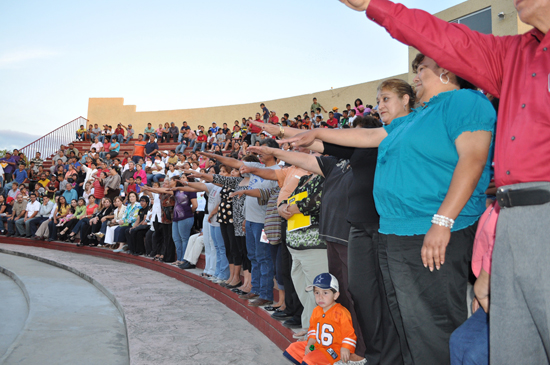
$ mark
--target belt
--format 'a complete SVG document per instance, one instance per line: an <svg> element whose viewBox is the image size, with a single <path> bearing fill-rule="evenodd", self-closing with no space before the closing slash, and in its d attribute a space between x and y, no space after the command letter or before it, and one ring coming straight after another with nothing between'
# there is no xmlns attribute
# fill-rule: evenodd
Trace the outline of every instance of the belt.
<svg viewBox="0 0 550 365"><path fill-rule="evenodd" d="M536 187L528 188L513 190L515 189L498 188L496 195L498 203L501 208L508 208L522 206L541 205L550 202L550 191Z"/></svg>

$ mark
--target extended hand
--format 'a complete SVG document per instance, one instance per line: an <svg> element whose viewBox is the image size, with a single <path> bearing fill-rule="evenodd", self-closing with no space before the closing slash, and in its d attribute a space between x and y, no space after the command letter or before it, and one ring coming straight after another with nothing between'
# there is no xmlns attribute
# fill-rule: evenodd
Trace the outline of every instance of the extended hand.
<svg viewBox="0 0 550 365"><path fill-rule="evenodd" d="M250 146L247 148L247 152L252 153L256 153L266 155L273 155L273 153L274 151L270 148L266 146Z"/></svg>
<svg viewBox="0 0 550 365"><path fill-rule="evenodd" d="M245 190L239 190L241 191L236 191L229 194L229 197L232 198L236 196L241 196L245 194Z"/></svg>
<svg viewBox="0 0 550 365"><path fill-rule="evenodd" d="M444 264L446 248L449 242L451 234L450 229L445 227L433 224L432 226L425 236L421 252L422 261L425 267L429 267L430 271L433 271L434 267L438 270L440 269L440 265Z"/></svg>
<svg viewBox="0 0 550 365"><path fill-rule="evenodd" d="M342 347L341 350L341 360L345 363L347 363L349 361L350 357L350 350L346 348Z"/></svg>
<svg viewBox="0 0 550 365"><path fill-rule="evenodd" d="M279 134L280 130L279 126L268 123L267 124L262 122L253 121L249 123L252 124L260 128L264 131L268 132L270 134L275 135L275 136Z"/></svg>
<svg viewBox="0 0 550 365"><path fill-rule="evenodd" d="M316 138L316 130L311 130L309 131L300 133L290 138L277 141L280 144L288 143L294 146L301 147L308 147L313 144Z"/></svg>
<svg viewBox="0 0 550 365"><path fill-rule="evenodd" d="M251 173L252 171L252 169L250 167L243 164L239 169L239 173L240 171L241 175L247 173Z"/></svg>
<svg viewBox="0 0 550 365"><path fill-rule="evenodd" d="M352 9L359 11L365 11L367 8L370 2L370 0L340 0L340 2L344 3L344 4Z"/></svg>

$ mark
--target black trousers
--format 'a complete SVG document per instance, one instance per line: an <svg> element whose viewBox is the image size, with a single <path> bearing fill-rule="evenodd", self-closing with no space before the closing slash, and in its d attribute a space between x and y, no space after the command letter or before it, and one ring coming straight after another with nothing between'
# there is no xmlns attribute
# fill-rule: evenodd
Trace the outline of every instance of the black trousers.
<svg viewBox="0 0 550 365"><path fill-rule="evenodd" d="M283 218L281 221L281 249L280 247L282 258L281 263L280 272L285 290L285 305L286 307L285 312L292 316L296 320L301 321L301 316L304 308L298 297L291 277L292 257L286 244L286 237L287 221Z"/></svg>
<svg viewBox="0 0 550 365"><path fill-rule="evenodd" d="M354 352L361 355L365 353L366 349L365 343L362 336L361 327L359 324L351 295L349 291L348 266L348 246L341 244L327 241L327 251L329 272L336 277L339 283L339 290L340 294L338 298L337 302L344 306L350 313L352 318L353 324L357 338L357 346Z"/></svg>
<svg viewBox="0 0 550 365"><path fill-rule="evenodd" d="M238 249L241 253L242 267L242 269L251 272L251 263L247 255L246 244L246 236L235 236L236 241L238 248Z"/></svg>
<svg viewBox="0 0 550 365"><path fill-rule="evenodd" d="M156 220L154 223L155 232L153 236L153 246L157 245L155 250L158 254L163 255L163 261L168 262L172 262L176 261L176 250L175 245L172 239L172 223L166 224L160 223Z"/></svg>
<svg viewBox="0 0 550 365"><path fill-rule="evenodd" d="M379 259L391 314L398 332L406 364L439 365L450 364L449 341L452 332L467 319L467 312L466 292L474 239L477 223L469 227L452 233L449 243L446 249L445 262L440 269L432 272L423 266L421 258L421 250L425 235L401 236L380 234Z"/></svg>
<svg viewBox="0 0 550 365"><path fill-rule="evenodd" d="M392 319L387 301L378 259L378 225L371 225L360 223L352 223L348 243L348 275L349 291L353 301L356 315L366 349L364 355L370 364L402 364L401 347L399 341L398 334Z"/></svg>
<svg viewBox="0 0 550 365"><path fill-rule="evenodd" d="M141 254L145 252L145 236L149 229L149 225L140 225L136 227L126 231L125 236L126 234L126 241L128 245L128 249L130 253Z"/></svg>
<svg viewBox="0 0 550 365"><path fill-rule="evenodd" d="M237 242L235 236L234 227L232 223L228 224L220 223L220 227L225 247L226 255L229 264L242 265L242 254L239 252Z"/></svg>
<svg viewBox="0 0 550 365"><path fill-rule="evenodd" d="M146 254L151 256L155 256L160 253L156 252L158 251L153 251L153 247L154 247L153 243L153 239L154 231L150 230L146 232L144 244L145 242L145 252Z"/></svg>

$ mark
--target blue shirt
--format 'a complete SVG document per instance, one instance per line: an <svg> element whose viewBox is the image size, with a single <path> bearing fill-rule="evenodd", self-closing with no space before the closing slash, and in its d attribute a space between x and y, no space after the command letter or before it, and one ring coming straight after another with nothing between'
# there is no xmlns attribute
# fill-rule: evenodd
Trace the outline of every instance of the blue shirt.
<svg viewBox="0 0 550 365"><path fill-rule="evenodd" d="M110 151L116 152L118 153L120 149L120 143L116 142L114 143L112 143L110 147Z"/></svg>
<svg viewBox="0 0 550 365"><path fill-rule="evenodd" d="M19 184L22 184L28 177L27 171L25 170L20 171L18 168L14 173L15 179Z"/></svg>
<svg viewBox="0 0 550 365"><path fill-rule="evenodd" d="M422 107L416 109L407 116L396 119L389 125L384 127L389 134L379 145L374 187L373 191L377 210L380 215L380 233L406 236L426 234L432 225L431 220L446 196L459 158L454 141L465 131L490 131L494 134L496 119L496 114L489 100L479 92L471 90L458 90L438 94ZM490 180L491 151L481 177L471 197L456 219L452 231L461 230L475 223L485 209L485 191ZM490 151L494 150L492 143Z"/></svg>
<svg viewBox="0 0 550 365"><path fill-rule="evenodd" d="M61 195L66 198L67 204L70 204L73 199L76 200L78 200L78 195L75 189L74 188L69 191L67 190Z"/></svg>

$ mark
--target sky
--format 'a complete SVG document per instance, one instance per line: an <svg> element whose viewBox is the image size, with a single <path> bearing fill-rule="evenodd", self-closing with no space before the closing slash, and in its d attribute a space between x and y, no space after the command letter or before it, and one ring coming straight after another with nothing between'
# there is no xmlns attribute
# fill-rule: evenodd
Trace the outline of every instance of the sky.
<svg viewBox="0 0 550 365"><path fill-rule="evenodd" d="M150 111L195 108L266 101L361 83L407 72L407 48L390 37L384 29L366 19L365 14L351 10L336 0L221 1L159 0L154 2L141 0L47 1L0 1L0 148L20 148L58 127L80 116L86 117L89 97L123 97L126 105L137 105L137 111ZM457 4L463 0L403 0L404 5L435 13Z"/></svg>

